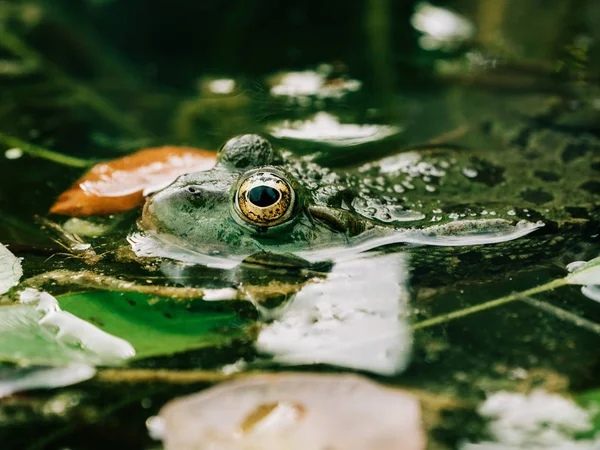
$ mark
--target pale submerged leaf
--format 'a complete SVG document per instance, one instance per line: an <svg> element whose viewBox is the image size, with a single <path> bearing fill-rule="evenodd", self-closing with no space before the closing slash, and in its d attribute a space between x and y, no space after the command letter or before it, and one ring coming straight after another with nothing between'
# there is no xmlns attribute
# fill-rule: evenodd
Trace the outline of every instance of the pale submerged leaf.
<svg viewBox="0 0 600 450"><path fill-rule="evenodd" d="M364 378L352 375L279 374L271 376L254 376L238 381L228 382L199 393L169 402L161 411L157 419L151 421L153 435L162 438L165 450L225 449L229 450L260 449L265 450L298 449L359 450L367 449L390 450L422 450L427 446L421 420L421 407L416 397L404 391L383 387Z"/></svg>
<svg viewBox="0 0 600 450"><path fill-rule="evenodd" d="M81 382L90 379L95 375L96 371L94 367L83 364L71 364L63 367L11 367L0 370L0 398L11 395L17 392L33 389L47 389L67 386Z"/></svg>
<svg viewBox="0 0 600 450"><path fill-rule="evenodd" d="M17 284L23 273L21 265L18 259L4 246L0 243L0 295L5 293L12 287Z"/></svg>
<svg viewBox="0 0 600 450"><path fill-rule="evenodd" d="M390 254L381 256L357 258L336 263L325 281L310 283L300 291L291 303L273 314L275 320L262 329L257 340L257 348L260 352L273 355L275 361L285 364L307 364L324 363L386 375L396 374L404 370L409 361L412 345L412 335L406 318L408 297L406 286L407 269L402 254Z"/></svg>

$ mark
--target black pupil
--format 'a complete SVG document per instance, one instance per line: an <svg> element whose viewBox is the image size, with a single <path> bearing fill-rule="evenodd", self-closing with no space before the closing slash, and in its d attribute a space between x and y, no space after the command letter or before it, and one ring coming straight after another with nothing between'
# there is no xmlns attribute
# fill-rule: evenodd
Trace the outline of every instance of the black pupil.
<svg viewBox="0 0 600 450"><path fill-rule="evenodd" d="M251 189L248 194L248 198L250 202L259 207L266 207L270 206L274 204L279 200L280 196L279 191L272 187L262 185L264 186L258 186Z"/></svg>

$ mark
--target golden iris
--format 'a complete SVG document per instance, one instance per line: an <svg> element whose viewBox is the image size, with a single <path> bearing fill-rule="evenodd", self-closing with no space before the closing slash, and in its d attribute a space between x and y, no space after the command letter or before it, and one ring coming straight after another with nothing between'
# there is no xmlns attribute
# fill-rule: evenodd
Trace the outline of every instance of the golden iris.
<svg viewBox="0 0 600 450"><path fill-rule="evenodd" d="M267 171L257 171L243 178L238 185L235 196L235 209L239 216L245 221L253 225L261 227L269 227L281 224L288 220L291 216L295 199L295 192L288 182L277 174Z"/></svg>

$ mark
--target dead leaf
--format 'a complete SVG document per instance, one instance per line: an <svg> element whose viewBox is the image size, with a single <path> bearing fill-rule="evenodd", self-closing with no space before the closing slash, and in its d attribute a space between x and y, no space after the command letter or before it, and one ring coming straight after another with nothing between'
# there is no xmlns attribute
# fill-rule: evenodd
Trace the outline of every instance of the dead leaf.
<svg viewBox="0 0 600 450"><path fill-rule="evenodd" d="M72 185L70 189L61 194L56 202L50 209L50 213L61 214L72 216L105 215L130 210L141 204L145 195L165 187L181 174L207 170L213 167L216 161L216 152L206 150L184 147L166 146L141 150L133 154L96 165Z"/></svg>

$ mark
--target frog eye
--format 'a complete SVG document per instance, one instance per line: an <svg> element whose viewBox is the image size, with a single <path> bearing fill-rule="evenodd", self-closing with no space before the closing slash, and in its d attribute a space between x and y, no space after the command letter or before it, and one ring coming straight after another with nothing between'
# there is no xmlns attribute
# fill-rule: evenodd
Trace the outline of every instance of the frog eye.
<svg viewBox="0 0 600 450"><path fill-rule="evenodd" d="M246 223L261 227L270 227L284 223L291 218L294 207L296 194L294 190L284 178L272 172L266 171L257 171L240 180L234 198L236 212Z"/></svg>

